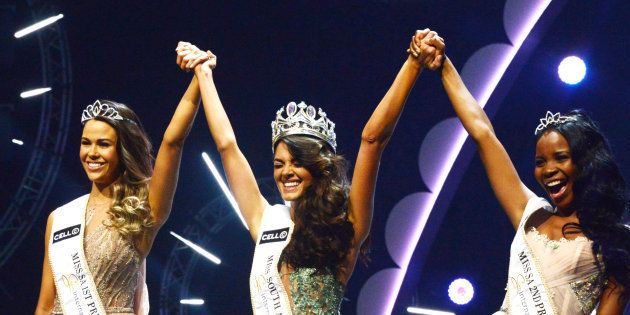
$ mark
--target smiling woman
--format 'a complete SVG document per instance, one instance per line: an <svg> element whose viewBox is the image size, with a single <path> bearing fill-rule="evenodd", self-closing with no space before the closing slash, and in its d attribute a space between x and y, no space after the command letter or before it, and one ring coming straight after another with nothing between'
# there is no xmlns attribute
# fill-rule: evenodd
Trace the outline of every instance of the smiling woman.
<svg viewBox="0 0 630 315"><path fill-rule="evenodd" d="M85 171L88 177L92 182L99 183L111 183L118 175L118 154L116 148L118 142L116 130L108 124L104 122L95 120L87 122L83 131L81 142L80 157Z"/></svg>
<svg viewBox="0 0 630 315"><path fill-rule="evenodd" d="M360 256L371 225L374 192L381 154L391 137L406 100L426 60L433 66L438 67L443 57L440 51L423 54L409 53L391 87L376 108L364 128L352 178L352 187L347 177L347 161L336 150L335 125L323 110L307 104L291 102L276 112L276 119L271 123L274 175L277 187L283 197L290 205L270 205L260 192L249 164L238 147L232 127L218 95L213 79L213 69L216 65L216 57L210 52L203 52L189 43L181 43L177 50L182 59L179 66L183 69L192 69L189 62L200 56L209 56L209 60L194 69L199 80L204 109L211 133L221 157L230 188L250 230L250 235L256 244L250 276L250 292L254 314L338 314L345 287ZM421 37L428 35L426 30L415 33Z"/></svg>
<svg viewBox="0 0 630 315"><path fill-rule="evenodd" d="M189 132L199 106L198 79L194 78L181 100L165 133L152 169L151 145L137 115L126 105L106 100L98 100L83 111L81 121L84 125L79 154L81 162L92 187L89 193L53 211L48 218L41 288L36 314L78 314L86 311L92 314L149 314L148 296L145 281L145 260L151 249L157 233L169 216L177 182L183 144ZM206 60L200 57L198 64Z"/></svg>
<svg viewBox="0 0 630 315"><path fill-rule="evenodd" d="M535 178L552 199L555 209L544 199L536 196L520 179L507 152L496 136L490 120L468 90L451 61L447 58L441 71L442 82L452 104L465 129L476 143L494 193L516 230L516 234L511 246L509 272L506 295L499 314L590 314L596 308L598 314L621 314L630 294L630 231L622 222L627 211L626 186L606 140L595 124L581 111L573 111L565 115L548 113L536 130ZM412 49L419 53L432 49L444 49L444 41L438 35L413 42Z"/></svg>
<svg viewBox="0 0 630 315"><path fill-rule="evenodd" d="M576 171L571 155L571 151L566 138L556 131L550 131L542 133L537 142L536 148L535 171L535 176L538 182L548 193L559 212L564 213L569 210L569 207L573 201L573 183L575 179Z"/></svg>

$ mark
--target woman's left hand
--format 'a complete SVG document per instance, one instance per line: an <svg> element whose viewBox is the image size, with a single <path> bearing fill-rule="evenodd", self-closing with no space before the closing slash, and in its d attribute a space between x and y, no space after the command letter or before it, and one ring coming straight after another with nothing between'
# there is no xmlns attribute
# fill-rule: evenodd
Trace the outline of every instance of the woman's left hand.
<svg viewBox="0 0 630 315"><path fill-rule="evenodd" d="M210 59L211 53L202 51L197 47L187 42L179 42L176 49L177 55L176 62L182 70L187 71L187 72L204 63ZM213 68L216 64L216 58L213 54L214 60L214 66L210 67Z"/></svg>
<svg viewBox="0 0 630 315"><path fill-rule="evenodd" d="M408 52L427 68L430 70L435 70L440 67L445 59L445 44L443 39L434 31L427 29L417 31L412 38Z"/></svg>

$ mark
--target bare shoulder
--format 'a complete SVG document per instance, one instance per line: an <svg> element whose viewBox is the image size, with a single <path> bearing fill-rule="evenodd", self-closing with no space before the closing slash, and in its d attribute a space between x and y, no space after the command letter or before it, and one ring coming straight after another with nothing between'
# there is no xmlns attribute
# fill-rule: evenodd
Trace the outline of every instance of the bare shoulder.
<svg viewBox="0 0 630 315"><path fill-rule="evenodd" d="M55 211L54 210L50 212L47 219L46 229L46 233L45 234L46 240L48 240L53 225L54 219L54 215Z"/></svg>

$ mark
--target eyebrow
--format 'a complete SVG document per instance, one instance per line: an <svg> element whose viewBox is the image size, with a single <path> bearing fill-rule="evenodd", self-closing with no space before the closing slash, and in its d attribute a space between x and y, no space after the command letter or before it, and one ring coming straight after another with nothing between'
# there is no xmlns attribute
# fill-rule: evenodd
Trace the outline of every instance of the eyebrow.
<svg viewBox="0 0 630 315"><path fill-rule="evenodd" d="M557 150L559 151L555 151L551 154L562 154L567 153L565 154L570 154L570 150ZM535 155L535 158L543 158L544 154L540 154L538 155L539 154Z"/></svg>
<svg viewBox="0 0 630 315"><path fill-rule="evenodd" d="M100 138L95 140L98 142L99 141L103 141L114 142L114 140L106 138ZM90 141L92 140L86 137L81 137L81 140L86 140Z"/></svg>

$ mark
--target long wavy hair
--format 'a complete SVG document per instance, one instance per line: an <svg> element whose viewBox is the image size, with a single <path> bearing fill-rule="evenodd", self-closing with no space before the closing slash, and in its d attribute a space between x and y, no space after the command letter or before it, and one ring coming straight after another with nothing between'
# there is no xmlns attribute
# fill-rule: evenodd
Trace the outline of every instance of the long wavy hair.
<svg viewBox="0 0 630 315"><path fill-rule="evenodd" d="M347 176L348 162L343 156L335 154L325 141L312 137L300 135L290 135L281 139L287 146L289 151L295 160L306 168L313 177L313 182L297 200L293 201L294 213L294 228L291 239L284 250L280 261L294 267L308 267L315 268L319 274L330 272L338 275L341 265L351 248L354 234L353 224L348 219L348 199L350 186Z"/></svg>
<svg viewBox="0 0 630 315"><path fill-rule="evenodd" d="M151 214L148 199L148 185L152 172L152 146L147 135L136 114L127 105L108 100L99 100L101 104L105 104L115 109L124 120L117 120L100 116L93 119L105 122L116 130L118 140L116 145L119 161L120 178L112 185L113 201L108 211L109 217L103 224L116 228L120 234L126 237L137 237L155 224Z"/></svg>
<svg viewBox="0 0 630 315"><path fill-rule="evenodd" d="M596 257L601 257L604 264L603 268L604 274L603 281L612 276L617 283L621 285L622 298L628 298L630 286L630 229L624 222L628 215L628 202L626 194L626 185L619 168L614 159L608 142L597 126L586 113L580 110L572 110L564 116L573 118L563 123L549 125L536 136L536 143L544 133L555 131L561 134L568 142L573 163L576 167L577 173L573 188L575 197L571 205L575 210L580 223L568 223L563 228L563 232L577 229L593 241L592 251Z"/></svg>

